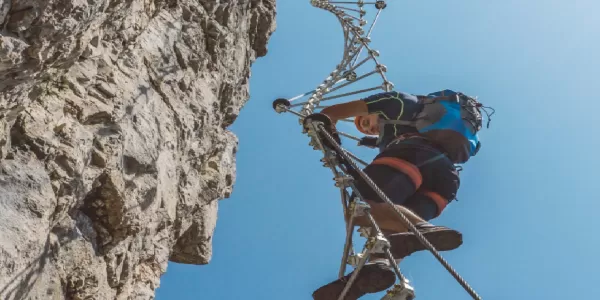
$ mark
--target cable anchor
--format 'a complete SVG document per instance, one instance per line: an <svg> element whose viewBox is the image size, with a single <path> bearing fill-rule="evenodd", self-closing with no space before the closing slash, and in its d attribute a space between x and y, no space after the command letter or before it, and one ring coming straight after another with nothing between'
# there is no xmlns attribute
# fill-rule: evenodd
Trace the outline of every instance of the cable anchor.
<svg viewBox="0 0 600 300"><path fill-rule="evenodd" d="M351 81L355 81L357 78L358 77L356 72L352 71L350 72L345 72L343 76L344 76L346 80Z"/></svg>
<svg viewBox="0 0 600 300"><path fill-rule="evenodd" d="M355 268L359 265L360 261L364 258L365 254L361 253L357 253L349 256L348 257L347 263L353 267Z"/></svg>
<svg viewBox="0 0 600 300"><path fill-rule="evenodd" d="M338 163L337 154L333 151L328 151L323 158L320 159L320 160L323 164L324 167L329 167L333 166L338 165Z"/></svg>
<svg viewBox="0 0 600 300"><path fill-rule="evenodd" d="M370 207L366 202L360 201L353 201L350 205L349 209L353 216L357 217L358 216L363 216L369 213L370 211ZM366 237L369 235L365 236Z"/></svg>
<svg viewBox="0 0 600 300"><path fill-rule="evenodd" d="M384 236L382 233L378 233L378 234L369 238L366 244L366 247L371 250L371 253L385 253L385 250L390 248L391 246L389 242Z"/></svg>
<svg viewBox="0 0 600 300"><path fill-rule="evenodd" d="M410 285L408 280L405 279L399 283L394 285L392 289L388 290L385 296L380 300L412 300L416 298L415 292L414 288Z"/></svg>
<svg viewBox="0 0 600 300"><path fill-rule="evenodd" d="M359 229L357 230L360 234L361 237L368 238L370 235L371 237L372 228L370 227L359 227Z"/></svg>
<svg viewBox="0 0 600 300"><path fill-rule="evenodd" d="M290 108L291 104L289 100L282 98L277 98L273 103L273 109L278 113L282 113L286 111L286 110Z"/></svg>
<svg viewBox="0 0 600 300"><path fill-rule="evenodd" d="M354 182L354 178L348 175L344 175L342 176L338 176L334 178L336 188L337 187L346 187L350 185L350 184Z"/></svg>
<svg viewBox="0 0 600 300"><path fill-rule="evenodd" d="M378 9L385 9L387 6L386 2L383 0L378 0L377 2L376 0L375 7Z"/></svg>

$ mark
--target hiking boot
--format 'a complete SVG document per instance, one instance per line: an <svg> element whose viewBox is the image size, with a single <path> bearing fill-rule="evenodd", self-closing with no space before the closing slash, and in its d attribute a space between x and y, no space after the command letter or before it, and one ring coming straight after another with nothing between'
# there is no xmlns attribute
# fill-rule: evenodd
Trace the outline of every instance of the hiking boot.
<svg viewBox="0 0 600 300"><path fill-rule="evenodd" d="M363 266L354 282L346 294L343 300L356 300L364 295L368 293L376 293L388 289L394 284L396 277L394 272L391 267L384 263L377 262L375 263L368 263ZM316 290L312 295L314 300L336 300L344 289L346 284L354 272L351 273L338 280L332 282Z"/></svg>
<svg viewBox="0 0 600 300"><path fill-rule="evenodd" d="M429 223L421 223L414 225L417 229L434 247L437 251L446 251L458 248L462 243L462 234L458 231L441 226L436 226ZM400 259L410 255L415 252L425 250L427 249L412 232L407 232L401 233L392 234L387 237L391 245L391 249L392 254L395 259Z"/></svg>

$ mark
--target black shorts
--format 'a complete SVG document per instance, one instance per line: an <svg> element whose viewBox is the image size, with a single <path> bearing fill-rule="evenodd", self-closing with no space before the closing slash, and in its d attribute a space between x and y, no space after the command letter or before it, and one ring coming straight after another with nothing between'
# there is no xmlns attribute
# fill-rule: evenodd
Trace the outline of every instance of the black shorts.
<svg viewBox="0 0 600 300"><path fill-rule="evenodd" d="M369 176L393 203L405 206L413 211L424 219L428 220L438 215L448 203L455 199L460 185L460 179L457 169L447 156L425 141L416 138L409 143L402 143L389 146L373 160L376 161L381 158L390 157L400 159L417 167L422 179L420 186L415 186L414 180L404 172L387 165L377 164L371 164L364 169L365 173ZM376 202L384 202L377 194L357 173L354 177L358 179L356 185L363 198ZM441 206L427 196L431 192L436 193L447 202Z"/></svg>

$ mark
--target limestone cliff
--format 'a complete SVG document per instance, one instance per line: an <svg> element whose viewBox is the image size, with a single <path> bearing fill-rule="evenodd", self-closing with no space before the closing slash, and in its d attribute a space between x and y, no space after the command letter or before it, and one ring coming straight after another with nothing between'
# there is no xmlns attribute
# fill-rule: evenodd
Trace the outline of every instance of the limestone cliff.
<svg viewBox="0 0 600 300"><path fill-rule="evenodd" d="M249 96L248 81L252 61L267 53L267 42L275 27L275 0L0 0L0 192L0 299L152 299L169 260L189 264L207 264L211 257L211 240L217 216L217 201L230 195L235 179L236 137L226 129L233 122Z"/></svg>

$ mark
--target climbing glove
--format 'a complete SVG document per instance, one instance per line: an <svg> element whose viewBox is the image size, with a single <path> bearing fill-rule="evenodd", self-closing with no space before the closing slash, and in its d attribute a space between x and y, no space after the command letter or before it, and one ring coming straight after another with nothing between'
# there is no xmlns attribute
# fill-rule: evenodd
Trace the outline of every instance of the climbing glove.
<svg viewBox="0 0 600 300"><path fill-rule="evenodd" d="M371 148L377 148L377 142L378 138L376 137L372 137L366 136L362 138L361 138L359 142L358 141L358 146L363 146Z"/></svg>
<svg viewBox="0 0 600 300"><path fill-rule="evenodd" d="M315 125L321 123L323 127L334 139L341 146L341 140L335 126L331 120L327 115L320 113L315 113L308 116L304 119L303 124L305 130L309 130L308 124L311 122L316 122ZM328 139L320 133L321 140L324 145L330 148L335 149L330 143Z"/></svg>

